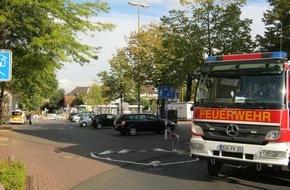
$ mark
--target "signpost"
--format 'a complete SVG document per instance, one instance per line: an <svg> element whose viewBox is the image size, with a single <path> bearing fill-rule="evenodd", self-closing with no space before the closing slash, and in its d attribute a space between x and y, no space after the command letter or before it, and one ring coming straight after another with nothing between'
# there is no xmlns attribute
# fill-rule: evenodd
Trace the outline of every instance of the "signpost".
<svg viewBox="0 0 290 190"><path fill-rule="evenodd" d="M175 94L175 88L171 86L159 86L158 89L158 99L163 99L167 100L165 102L165 112L166 126L167 124L168 117L167 112L168 112L167 103L168 99L175 99L176 95ZM164 137L166 141L167 139L167 126L164 133Z"/></svg>
<svg viewBox="0 0 290 190"><path fill-rule="evenodd" d="M159 86L158 89L158 99L175 99L175 88L170 86Z"/></svg>
<svg viewBox="0 0 290 190"><path fill-rule="evenodd" d="M0 81L10 81L12 77L12 52L9 50L5 50L1 49L0 52Z"/></svg>

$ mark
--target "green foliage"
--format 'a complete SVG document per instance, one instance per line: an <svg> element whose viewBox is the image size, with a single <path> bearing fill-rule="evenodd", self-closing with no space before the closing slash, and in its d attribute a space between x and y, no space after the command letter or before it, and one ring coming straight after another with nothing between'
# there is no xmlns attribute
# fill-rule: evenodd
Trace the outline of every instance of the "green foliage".
<svg viewBox="0 0 290 190"><path fill-rule="evenodd" d="M12 162L0 161L0 183L4 185L5 189L6 190L21 190L25 189L26 169L25 165L23 163L17 162Z"/></svg>
<svg viewBox="0 0 290 190"><path fill-rule="evenodd" d="M83 99L84 103L84 104L89 105L101 105L106 104L108 103L108 99L105 97L103 95L101 86L97 85L99 84L94 83L90 88L90 90L88 94L84 95Z"/></svg>
<svg viewBox="0 0 290 190"><path fill-rule="evenodd" d="M270 51L268 52L281 50L286 52L290 52L290 46L288 45L290 42L290 37L289 39L290 33L290 11L289 13L290 7L290 1L286 0L268 0L268 3L269 1L271 7L264 15L263 21L266 26L266 30L264 34L264 36L258 35L256 36L256 40L259 47L260 51Z"/></svg>
<svg viewBox="0 0 290 190"><path fill-rule="evenodd" d="M199 6L192 5L190 12L192 16L191 20L200 27L200 29L203 35L201 39L202 44L204 44L207 50L207 55L220 54L225 54L242 53L249 52L253 51L254 47L254 43L251 38L250 32L251 32L250 24L252 23L252 20L248 19L243 20L240 18L241 14L241 8L245 2L244 0L222 1L218 1L210 0L208 1L200 1Z"/></svg>
<svg viewBox="0 0 290 190"><path fill-rule="evenodd" d="M50 99L48 103L47 103L40 108L43 110L45 108L49 110L49 114L50 113L54 112L58 110L64 106L64 100L65 90L63 89L59 89Z"/></svg>
<svg viewBox="0 0 290 190"><path fill-rule="evenodd" d="M107 97L109 102L109 100L114 100L122 96L125 100L126 101L131 103L134 102L136 103L137 101L136 93L137 89L135 88L137 80L138 80L136 75L133 75L133 72L134 68L129 65L130 63L128 57L127 57L125 49L118 49L117 52L110 61L111 69L109 73L105 71L98 74L99 78L100 77L103 84L102 89L103 93L103 97Z"/></svg>
<svg viewBox="0 0 290 190"><path fill-rule="evenodd" d="M235 0L229 1L223 0L219 1L211 0L201 1L181 1L186 6L184 10L171 10L169 15L161 17L161 23L157 24L150 24L146 26L142 26L138 32L133 32L127 39L127 46L122 51L118 50L117 54L110 62L112 69L110 73L102 73L102 81L111 93L110 98L114 98L119 97L119 93L123 91L131 92L133 88L136 90L136 85L125 84L129 81L133 81L136 84L140 83L141 85L152 84L156 87L166 85L178 88L184 84L188 75L203 64L205 55L242 53L254 51L255 45L250 36L251 29L249 25L253 22L249 19L241 19L241 7L245 4L245 0ZM124 90L126 86L131 86L131 91Z"/></svg>
<svg viewBox="0 0 290 190"><path fill-rule="evenodd" d="M109 10L108 4L100 1L81 3L74 3L70 0L48 0L42 1L20 0L0 0L0 45L2 49L10 49L13 53L12 76L12 81L7 84L12 92L19 95L20 99L20 104L27 109L35 109L40 103L42 98L49 99L57 94L58 84L55 72L62 67L62 62L75 62L80 64L84 64L88 63L90 58L96 57L99 49L84 44L78 40L77 33L90 33L94 31L112 30L114 26L112 24L100 23L92 23L89 19Z"/></svg>

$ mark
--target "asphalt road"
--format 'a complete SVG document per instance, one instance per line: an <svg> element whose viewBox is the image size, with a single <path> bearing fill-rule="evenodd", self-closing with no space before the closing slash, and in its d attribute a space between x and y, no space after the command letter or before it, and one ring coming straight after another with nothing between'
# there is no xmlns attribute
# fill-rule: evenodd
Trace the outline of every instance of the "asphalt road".
<svg viewBox="0 0 290 190"><path fill-rule="evenodd" d="M225 190L230 189L255 189L270 190L289 189L290 185L290 173L284 172L263 171L259 172L249 169L244 170L235 168L223 167L222 173L219 177L213 178L208 175L206 162L202 160L193 160L189 155L189 141L190 137L189 126L190 122L180 122L176 132L179 137L174 139L173 144L169 137L166 141L164 134L146 133L140 133L136 136L123 136L116 132L110 127L99 129L94 129L89 126L84 128L79 127L77 124L66 120L44 121L40 127L27 131L23 130L22 133L28 133L40 139L45 139L49 142L68 142L75 145L64 148L61 148L57 151L70 153L108 164L118 166L110 170L95 176L71 188L73 190L96 190L136 190L134 189L142 190L173 190L180 189L184 190L201 189L221 189Z"/></svg>
<svg viewBox="0 0 290 190"><path fill-rule="evenodd" d="M111 190L115 189L122 190L149 190L173 190L180 189L184 190L201 189L221 189L225 190L230 189L261 189L265 190L269 189L289 189L290 185L290 173L284 172L263 171L259 172L249 169L245 170L234 168L223 167L222 173L219 177L215 178L210 177L207 172L207 166L205 160L193 160L189 155L189 140L190 136L189 129L190 122L180 121L176 133L179 138L174 138L173 144L169 136L166 141L164 134L146 133L139 133L136 137L126 136L122 136L118 133L115 133L110 127L99 130L88 127L80 129L95 134L99 138L95 138L101 145L106 144L106 146L96 147L91 153L93 159L100 160L106 163L118 165L119 167L110 171L94 177L76 186L71 189L79 189L88 190L92 189L105 190Z"/></svg>

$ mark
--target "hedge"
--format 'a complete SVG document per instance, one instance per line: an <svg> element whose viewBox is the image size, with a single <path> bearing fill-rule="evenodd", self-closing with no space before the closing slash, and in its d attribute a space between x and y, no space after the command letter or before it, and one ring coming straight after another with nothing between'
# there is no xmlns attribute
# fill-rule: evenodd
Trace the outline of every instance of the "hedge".
<svg viewBox="0 0 290 190"><path fill-rule="evenodd" d="M0 159L0 184L4 185L5 189L6 190L24 190L25 188L26 172L26 168L24 164L23 163L14 161L10 162L2 161Z"/></svg>

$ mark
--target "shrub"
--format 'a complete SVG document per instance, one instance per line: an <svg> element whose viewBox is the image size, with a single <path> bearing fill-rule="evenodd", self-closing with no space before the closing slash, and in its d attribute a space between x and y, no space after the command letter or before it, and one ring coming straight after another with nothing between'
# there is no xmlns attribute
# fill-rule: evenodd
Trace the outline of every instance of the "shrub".
<svg viewBox="0 0 290 190"><path fill-rule="evenodd" d="M25 188L26 172L26 168L24 164L20 162L16 162L14 161L12 162L0 161L0 183L4 185L5 189L6 190L24 190Z"/></svg>

